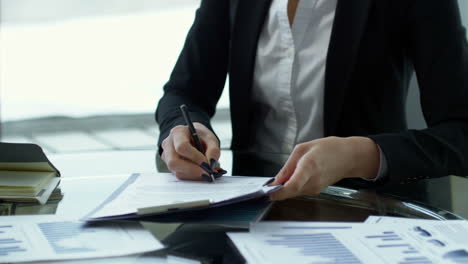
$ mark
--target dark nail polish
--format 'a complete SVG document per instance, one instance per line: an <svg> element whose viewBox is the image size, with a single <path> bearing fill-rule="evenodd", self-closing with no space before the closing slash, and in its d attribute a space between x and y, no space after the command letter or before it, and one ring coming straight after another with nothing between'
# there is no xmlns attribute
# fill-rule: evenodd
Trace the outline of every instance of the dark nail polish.
<svg viewBox="0 0 468 264"><path fill-rule="evenodd" d="M210 161L210 166L212 170L216 167L216 165L217 161L215 159L211 158Z"/></svg>
<svg viewBox="0 0 468 264"><path fill-rule="evenodd" d="M221 173L214 173L213 175L215 179L217 179L223 176L223 174Z"/></svg>
<svg viewBox="0 0 468 264"><path fill-rule="evenodd" d="M206 174L202 174L201 176L204 180L208 182L212 182L213 180L210 176Z"/></svg>
<svg viewBox="0 0 468 264"><path fill-rule="evenodd" d="M218 173L222 174L226 174L228 172L226 170L222 169L218 169Z"/></svg>
<svg viewBox="0 0 468 264"><path fill-rule="evenodd" d="M205 170L208 174L211 174L212 172L212 168L207 164L209 163L203 162L202 162L200 166L201 168Z"/></svg>
<svg viewBox="0 0 468 264"><path fill-rule="evenodd" d="M266 183L265 182L263 186L271 186L269 185L275 181L275 178L273 178L269 179Z"/></svg>

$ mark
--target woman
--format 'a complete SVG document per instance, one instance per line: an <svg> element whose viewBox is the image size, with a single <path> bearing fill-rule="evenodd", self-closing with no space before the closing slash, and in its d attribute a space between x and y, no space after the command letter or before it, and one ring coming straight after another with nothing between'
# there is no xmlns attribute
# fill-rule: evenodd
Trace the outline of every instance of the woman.
<svg viewBox="0 0 468 264"><path fill-rule="evenodd" d="M228 73L230 77L230 93L233 134L232 149L272 153L290 153L288 160L275 160L284 165L272 184L284 184L284 188L272 195L272 199L284 199L303 194L316 194L322 189L345 178L363 178L384 185L399 184L425 178L467 174L468 140L468 47L456 0L439 1L433 0L367 0L357 1L335 0L277 0L235 1L203 0L181 54L158 106L156 118L161 127L160 152L169 169L180 179L201 180L207 172L202 167L220 156L219 143L209 123ZM428 129L407 130L404 108L408 84L414 69L417 75L421 93L421 102ZM182 104L187 104L206 151L204 155L193 147L188 130L178 108Z"/></svg>

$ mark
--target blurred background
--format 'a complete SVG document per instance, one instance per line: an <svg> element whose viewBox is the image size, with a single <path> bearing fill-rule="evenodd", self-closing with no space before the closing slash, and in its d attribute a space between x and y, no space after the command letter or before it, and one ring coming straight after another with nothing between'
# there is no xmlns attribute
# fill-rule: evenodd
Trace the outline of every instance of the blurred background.
<svg viewBox="0 0 468 264"><path fill-rule="evenodd" d="M162 88L169 76L184 42L186 34L194 19L195 11L201 0L174 0L168 1L140 0L0 0L1 13L0 22L0 82L2 141L11 142L37 142L49 152L68 152L119 149L147 149L156 147L157 128L153 116L158 101L162 94ZM227 117L228 98L224 95L219 104L221 118ZM230 128L227 122L217 122L222 134L229 140Z"/></svg>
<svg viewBox="0 0 468 264"><path fill-rule="evenodd" d="M167 80L180 51L200 0L39 0L0 0L0 86L2 133L2 142L34 142L40 144L48 152L54 153L130 149L155 149L158 131L152 115L162 94L162 87ZM219 111L213 123L225 149L230 145L231 135L227 92L218 105ZM408 118L411 128L425 127L419 107L417 85L413 81L408 104ZM462 14L466 24L468 20L468 0L459 0Z"/></svg>

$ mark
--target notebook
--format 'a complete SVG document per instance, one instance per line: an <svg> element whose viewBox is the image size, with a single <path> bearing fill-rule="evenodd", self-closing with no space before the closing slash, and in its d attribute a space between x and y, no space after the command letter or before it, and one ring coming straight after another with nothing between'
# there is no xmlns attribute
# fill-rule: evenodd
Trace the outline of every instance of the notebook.
<svg viewBox="0 0 468 264"><path fill-rule="evenodd" d="M38 145L34 144L6 143L0 143L0 200L20 202L37 202L41 204L45 204L53 191L58 185L60 181L60 173L48 159L42 150Z"/></svg>

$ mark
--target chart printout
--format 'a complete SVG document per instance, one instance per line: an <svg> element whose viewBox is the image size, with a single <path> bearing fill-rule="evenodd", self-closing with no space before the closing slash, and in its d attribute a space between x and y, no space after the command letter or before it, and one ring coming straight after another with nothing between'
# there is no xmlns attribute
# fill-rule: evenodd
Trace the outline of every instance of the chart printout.
<svg viewBox="0 0 468 264"><path fill-rule="evenodd" d="M74 221L51 216L6 216L0 218L0 263L74 259L108 257L128 255L152 251L163 248L163 245L138 223L116 223L87 226L82 222Z"/></svg>
<svg viewBox="0 0 468 264"><path fill-rule="evenodd" d="M461 235L455 235L456 232L462 232L467 238L468 230L466 221L454 222L444 221L438 221L424 225L404 224L389 224L385 225L367 224L311 223L280 222L272 223L258 223L253 225L249 233L227 233L239 251L249 263L303 263L313 264L318 263L356 264L360 263L411 264L452 263L467 263L467 246Z"/></svg>

